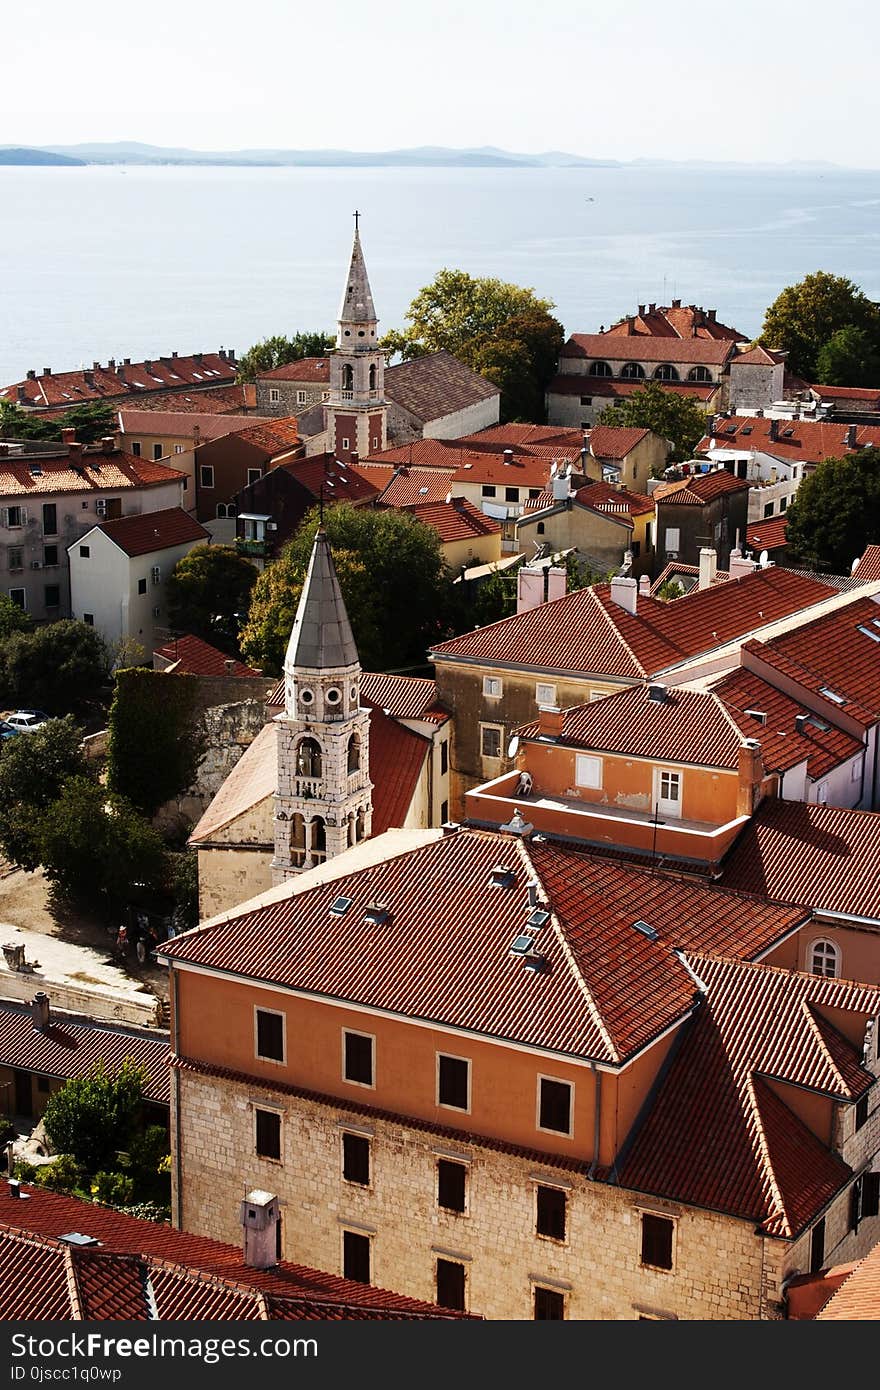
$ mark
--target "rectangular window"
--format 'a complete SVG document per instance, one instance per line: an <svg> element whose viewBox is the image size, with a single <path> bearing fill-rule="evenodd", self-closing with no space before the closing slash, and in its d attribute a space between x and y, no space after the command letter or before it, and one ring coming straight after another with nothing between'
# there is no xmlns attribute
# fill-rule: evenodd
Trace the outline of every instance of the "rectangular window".
<svg viewBox="0 0 880 1390"><path fill-rule="evenodd" d="M500 697L503 692L503 684L500 677L484 676L482 686L483 695L494 698Z"/></svg>
<svg viewBox="0 0 880 1390"><path fill-rule="evenodd" d="M162 459L163 455L163 448L161 444L157 443L153 445L153 460L158 461Z"/></svg>
<svg viewBox="0 0 880 1390"><path fill-rule="evenodd" d="M537 499L540 495L540 489L535 488L531 488L527 490L529 499Z"/></svg>
<svg viewBox="0 0 880 1390"><path fill-rule="evenodd" d="M449 802L444 800L441 804L441 812L440 814L441 824L447 823L449 818L448 814Z"/></svg>
<svg viewBox="0 0 880 1390"><path fill-rule="evenodd" d="M650 550L652 543L652 524L647 522L645 529L645 533L646 549Z"/></svg>
<svg viewBox="0 0 880 1390"><path fill-rule="evenodd" d="M370 1186L370 1141L367 1137L346 1132L342 1133L342 1154L343 1176L346 1181L363 1186Z"/></svg>
<svg viewBox="0 0 880 1390"><path fill-rule="evenodd" d="M60 585L46 585L44 588L44 602L47 609L55 608L60 606Z"/></svg>
<svg viewBox="0 0 880 1390"><path fill-rule="evenodd" d="M371 1244L370 1237L354 1231L343 1230L343 1277L367 1284L371 1283Z"/></svg>
<svg viewBox="0 0 880 1390"><path fill-rule="evenodd" d="M823 1268L825 1256L825 1220L823 1217L813 1228L811 1233L810 1254L810 1273L815 1273Z"/></svg>
<svg viewBox="0 0 880 1390"><path fill-rule="evenodd" d="M855 1130L860 1129L866 1122L868 1117L869 1093L867 1093L856 1103L855 1114Z"/></svg>
<svg viewBox="0 0 880 1390"><path fill-rule="evenodd" d="M132 456L138 458L141 456L141 442L133 439L129 444L129 449Z"/></svg>
<svg viewBox="0 0 880 1390"><path fill-rule="evenodd" d="M306 403L307 399L307 394L306 390L298 389L296 395L296 399L298 404L302 404Z"/></svg>
<svg viewBox="0 0 880 1390"><path fill-rule="evenodd" d="M56 504L51 503L47 503L42 505L42 523L44 536L51 536L57 534L57 509Z"/></svg>
<svg viewBox="0 0 880 1390"><path fill-rule="evenodd" d="M538 1184L536 1198L536 1234L564 1242L566 1236L566 1222L567 1196L564 1190Z"/></svg>
<svg viewBox="0 0 880 1390"><path fill-rule="evenodd" d="M80 558L90 558L90 547L87 545L81 545L79 548L79 552Z"/></svg>
<svg viewBox="0 0 880 1390"><path fill-rule="evenodd" d="M151 566L151 581L153 585L158 585L161 581L161 570L160 566Z"/></svg>
<svg viewBox="0 0 880 1390"><path fill-rule="evenodd" d="M440 769L441 775L445 775L448 771L448 741L444 741L441 745L440 752Z"/></svg>
<svg viewBox="0 0 880 1390"><path fill-rule="evenodd" d="M467 1165L451 1160L439 1159L437 1167L437 1205L446 1210L458 1213L464 1213L466 1209L467 1179Z"/></svg>
<svg viewBox="0 0 880 1390"><path fill-rule="evenodd" d="M511 503L518 503L520 494L518 487L505 487L505 501Z"/></svg>
<svg viewBox="0 0 880 1390"><path fill-rule="evenodd" d="M485 498L495 498L497 490L495 485L482 485L481 490L481 496Z"/></svg>
<svg viewBox="0 0 880 1390"><path fill-rule="evenodd" d="M90 613L84 613L82 619L83 623L90 626L94 626L94 615Z"/></svg>
<svg viewBox="0 0 880 1390"><path fill-rule="evenodd" d="M174 455L182 454L184 451L184 446L181 444L174 444Z"/></svg>
<svg viewBox="0 0 880 1390"><path fill-rule="evenodd" d="M280 390L276 387L269 387L269 399L270 403L278 403L280 399Z"/></svg>
<svg viewBox="0 0 880 1390"><path fill-rule="evenodd" d="M781 513L787 510L788 502L789 499L784 496L780 498L779 504L780 512Z"/></svg>
<svg viewBox="0 0 880 1390"><path fill-rule="evenodd" d="M58 563L58 545L46 545L44 549L43 561L44 567L57 567Z"/></svg>
<svg viewBox="0 0 880 1390"><path fill-rule="evenodd" d="M862 1185L862 1218L880 1215L880 1172L868 1172L863 1174L861 1181Z"/></svg>
<svg viewBox="0 0 880 1390"><path fill-rule="evenodd" d="M23 588L10 588L9 593L10 600L23 610L26 610L26 590Z"/></svg>
<svg viewBox="0 0 880 1390"><path fill-rule="evenodd" d="M766 519L772 517L774 513L774 503L771 501L764 505L763 512L763 517Z"/></svg>
<svg viewBox="0 0 880 1390"><path fill-rule="evenodd" d="M482 756L488 758L501 758L501 730L498 726L484 725L481 728L481 748Z"/></svg>
<svg viewBox="0 0 880 1390"><path fill-rule="evenodd" d="M538 1125L540 1129L567 1135L571 1135L572 1095L573 1087L571 1083L539 1076L539 1092Z"/></svg>
<svg viewBox="0 0 880 1390"><path fill-rule="evenodd" d="M674 1221L668 1218L644 1212L641 1219L641 1264L655 1268L671 1270L673 1262L673 1245Z"/></svg>
<svg viewBox="0 0 880 1390"><path fill-rule="evenodd" d="M341 441L341 446L343 450L348 450L350 447L350 441L348 437L344 437Z"/></svg>
<svg viewBox="0 0 880 1390"><path fill-rule="evenodd" d="M583 406L590 406L592 403L592 398L587 396L580 396L580 404Z"/></svg>
<svg viewBox="0 0 880 1390"><path fill-rule="evenodd" d="M8 551L8 567L11 572L20 571L23 569L23 549L19 547L10 547Z"/></svg>
<svg viewBox="0 0 880 1390"><path fill-rule="evenodd" d="M680 528L667 527L665 531L665 536L664 540L666 553L677 553L679 549L680 535Z"/></svg>
<svg viewBox="0 0 880 1390"><path fill-rule="evenodd" d="M556 705L556 685L547 683L537 683L536 688L536 702L540 705Z"/></svg>
<svg viewBox="0 0 880 1390"><path fill-rule="evenodd" d="M439 1306L461 1311L465 1311L465 1265L459 1262L438 1258L436 1264L436 1301Z"/></svg>
<svg viewBox="0 0 880 1390"><path fill-rule="evenodd" d="M249 486L258 481L259 481L262 476L262 470L259 468L248 468L247 473L247 485Z"/></svg>
<svg viewBox="0 0 880 1390"><path fill-rule="evenodd" d="M467 1111L470 1107L470 1063L468 1059L437 1053L437 1104Z"/></svg>
<svg viewBox="0 0 880 1390"><path fill-rule="evenodd" d="M667 770L662 770L659 775L659 795L661 802L668 802L679 803L681 798L681 774Z"/></svg>
<svg viewBox="0 0 880 1390"><path fill-rule="evenodd" d="M285 1016L281 1013L255 1007L255 1040L256 1056L260 1059L285 1062Z"/></svg>
<svg viewBox="0 0 880 1390"><path fill-rule="evenodd" d="M255 1151L258 1156L278 1161L281 1159L281 1117L278 1112L259 1109L255 1109Z"/></svg>
<svg viewBox="0 0 880 1390"><path fill-rule="evenodd" d="M204 489L214 489L214 471L213 466L205 465L200 465L200 486Z"/></svg>
<svg viewBox="0 0 880 1390"><path fill-rule="evenodd" d="M576 754L576 775L575 780L577 786L589 789L601 789L603 764L601 758L580 754Z"/></svg>
<svg viewBox="0 0 880 1390"><path fill-rule="evenodd" d="M343 1029L343 1078L351 1083L372 1087L374 1083L374 1040L372 1036Z"/></svg>
<svg viewBox="0 0 880 1390"><path fill-rule="evenodd" d="M140 578L138 581L138 594L141 595L145 594L147 590L147 582L146 578Z"/></svg>
<svg viewBox="0 0 880 1390"><path fill-rule="evenodd" d="M24 523L25 515L23 507L16 505L7 508L7 526L11 529L17 529L22 527Z"/></svg>
<svg viewBox="0 0 880 1390"><path fill-rule="evenodd" d="M563 1293L540 1286L534 1286L534 1320L564 1320L565 1314L565 1303Z"/></svg>

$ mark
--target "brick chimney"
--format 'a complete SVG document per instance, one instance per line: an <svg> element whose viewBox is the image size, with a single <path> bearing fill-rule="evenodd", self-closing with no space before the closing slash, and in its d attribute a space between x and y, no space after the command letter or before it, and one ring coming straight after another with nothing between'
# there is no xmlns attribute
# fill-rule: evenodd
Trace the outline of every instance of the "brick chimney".
<svg viewBox="0 0 880 1390"><path fill-rule="evenodd" d="M256 1269L268 1269L277 1264L277 1241L276 1230L280 1217L280 1205L277 1196L261 1190L253 1190L241 1201L239 1218L242 1229L242 1246L244 1263Z"/></svg>
<svg viewBox="0 0 880 1390"><path fill-rule="evenodd" d="M27 393L24 385L17 385L17 400L18 404L24 404L27 400Z"/></svg>
<svg viewBox="0 0 880 1390"><path fill-rule="evenodd" d="M638 316L643 317L645 313L645 304L638 304Z"/></svg>
<svg viewBox="0 0 880 1390"><path fill-rule="evenodd" d="M855 424L851 424L847 427L845 439L845 445L847 448L854 449L856 448L856 441L857 427Z"/></svg>
<svg viewBox="0 0 880 1390"><path fill-rule="evenodd" d="M43 991L38 991L34 996L30 1006L32 1019L34 1028L41 1031L48 1028L50 1021L50 1002L49 995Z"/></svg>
<svg viewBox="0 0 880 1390"><path fill-rule="evenodd" d="M777 441L779 433L779 423L778 418L774 417L769 419L768 436L770 441Z"/></svg>
<svg viewBox="0 0 880 1390"><path fill-rule="evenodd" d="M26 376L27 376L27 380L32 381L36 380L36 373L35 369L28 369Z"/></svg>
<svg viewBox="0 0 880 1390"><path fill-rule="evenodd" d="M351 451L349 457L349 464L357 465L359 458L359 453L356 451Z"/></svg>
<svg viewBox="0 0 880 1390"><path fill-rule="evenodd" d="M64 427L61 431L61 437L62 443L68 446L72 445L76 439L76 429L73 427Z"/></svg>
<svg viewBox="0 0 880 1390"><path fill-rule="evenodd" d="M737 816L751 815L760 803L762 796L762 786L765 774L761 744L757 739L745 739L738 749L738 773Z"/></svg>
<svg viewBox="0 0 880 1390"><path fill-rule="evenodd" d="M679 298L677 299L673 299L671 305L672 309L679 309L681 306L681 299Z"/></svg>
<svg viewBox="0 0 880 1390"><path fill-rule="evenodd" d="M699 575L698 586L699 590L710 588L715 581L717 570L717 554L713 547L703 547L699 553Z"/></svg>
<svg viewBox="0 0 880 1390"><path fill-rule="evenodd" d="M539 710L539 736L544 738L559 739L563 734L564 712L561 708L551 705L540 705Z"/></svg>
<svg viewBox="0 0 880 1390"><path fill-rule="evenodd" d="M94 374L93 370L87 370L89 369L83 371L84 382L88 387L93 388L94 386Z"/></svg>
<svg viewBox="0 0 880 1390"><path fill-rule="evenodd" d="M116 362L115 358L108 358L108 370L115 371L116 367Z"/></svg>
<svg viewBox="0 0 880 1390"><path fill-rule="evenodd" d="M42 376L52 376L52 368L49 366L45 366L42 370Z"/></svg>
<svg viewBox="0 0 880 1390"><path fill-rule="evenodd" d="M709 322L712 323L716 322L716 316L717 312L716 309L711 309L706 311L706 317Z"/></svg>
<svg viewBox="0 0 880 1390"><path fill-rule="evenodd" d="M103 453L106 455L113 454L115 447L115 440L114 436L110 435L101 437L101 445Z"/></svg>
<svg viewBox="0 0 880 1390"><path fill-rule="evenodd" d="M611 579L611 600L632 614L636 614L637 610L638 584L634 578L616 576Z"/></svg>

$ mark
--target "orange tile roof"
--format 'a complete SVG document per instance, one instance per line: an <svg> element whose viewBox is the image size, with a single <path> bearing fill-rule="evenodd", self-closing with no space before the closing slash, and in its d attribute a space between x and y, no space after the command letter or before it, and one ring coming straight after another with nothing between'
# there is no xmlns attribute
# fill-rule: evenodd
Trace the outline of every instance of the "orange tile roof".
<svg viewBox="0 0 880 1390"><path fill-rule="evenodd" d="M602 459L623 460L636 447L652 433L649 429L634 427L618 427L598 425L589 430L589 448L594 457Z"/></svg>
<svg viewBox="0 0 880 1390"><path fill-rule="evenodd" d="M463 497L455 497L451 501L432 502L423 500L404 509L423 524L430 526L438 535L442 545L500 533L502 528L499 522L486 515Z"/></svg>
<svg viewBox="0 0 880 1390"><path fill-rule="evenodd" d="M746 534L746 545L760 552L766 550L770 553L782 549L787 545L787 516L785 514L750 524Z"/></svg>
<svg viewBox="0 0 880 1390"><path fill-rule="evenodd" d="M160 1031L129 1028L113 1023L103 1023L53 1010L48 1027L39 1029L34 1026L29 1006L2 1000L0 1004L0 1062L4 1067L21 1068L41 1075L65 1080L87 1076L95 1064L102 1060L113 1070L129 1058L145 1068L147 1077L144 1094L148 1100L167 1105L169 1101L169 1058L168 1035Z"/></svg>
<svg viewBox="0 0 880 1390"><path fill-rule="evenodd" d="M118 412L120 428L123 436L151 435L174 436L191 439L197 436L202 441L217 438L230 433L238 433L252 427L254 423L254 416L227 412L200 413L193 411L162 410L158 409L122 409Z"/></svg>
<svg viewBox="0 0 880 1390"><path fill-rule="evenodd" d="M460 441L452 441L429 438L416 440L409 444L390 447L370 454L368 462L376 464L405 465L417 465L421 468L440 468L453 472L459 465L459 456L468 457L477 453L470 445L466 446Z"/></svg>
<svg viewBox="0 0 880 1390"><path fill-rule="evenodd" d="M100 530L130 557L153 553L189 542L210 541L210 534L205 527L180 507L160 511L129 516L99 523L94 529Z"/></svg>
<svg viewBox="0 0 880 1390"><path fill-rule="evenodd" d="M880 580L880 544L869 544L859 559L856 568L853 572L853 576L860 583L870 582L874 580Z"/></svg>
<svg viewBox="0 0 880 1390"><path fill-rule="evenodd" d="M688 951L687 960L699 980L700 1003L649 1110L616 1170L620 1185L757 1222L768 1235L795 1238L851 1179L852 1170L803 1123L779 1094L795 1096L804 1087L836 1100L854 1102L875 1078L860 1066L860 1050L838 1033L831 1051L827 1043L834 1030L827 1017L839 1009L867 1020L878 1012L880 989Z"/></svg>
<svg viewBox="0 0 880 1390"><path fill-rule="evenodd" d="M651 585L651 595L656 597L661 588L668 582L678 582L684 593L692 593L698 589L699 570L698 566L690 565L677 561L670 561L663 569ZM730 577L728 571L716 570L714 584L726 582ZM677 600L665 600L669 602Z"/></svg>
<svg viewBox="0 0 880 1390"><path fill-rule="evenodd" d="M735 345L732 339L717 340L701 338L673 339L649 335L573 334L562 349L561 358L586 358L595 360L724 365L734 355Z"/></svg>
<svg viewBox="0 0 880 1390"><path fill-rule="evenodd" d="M761 344L757 344L747 350L738 352L732 360L732 365L776 365L785 360L786 354L764 348Z"/></svg>
<svg viewBox="0 0 880 1390"><path fill-rule="evenodd" d="M598 510L603 510L607 505L616 508L622 504L632 516L649 514L655 512L655 502L651 496L635 493L625 488L598 481L589 483L584 487L578 489L578 500Z"/></svg>
<svg viewBox="0 0 880 1390"><path fill-rule="evenodd" d="M70 493L97 493L135 490L174 482L182 484L185 474L162 463L136 457L114 448L107 453L101 448L73 449L64 455L45 457L26 455L0 457L0 496L22 498Z"/></svg>
<svg viewBox="0 0 880 1390"><path fill-rule="evenodd" d="M247 429L236 432L238 439L264 452L267 458L288 452L300 444L297 418L293 416L262 420L259 424L251 424Z"/></svg>
<svg viewBox="0 0 880 1390"><path fill-rule="evenodd" d="M356 503L376 498L378 486L354 464L339 460L330 452L303 458L287 460L279 464L272 472L282 469L303 486L316 500L324 487L324 501L346 501Z"/></svg>
<svg viewBox="0 0 880 1390"><path fill-rule="evenodd" d="M682 306L679 300L670 306L639 306L640 312L621 320L604 332L606 336L628 336L631 328L634 333L662 337L728 339L738 342L744 340L745 335L717 320L714 310L708 311L694 305Z"/></svg>
<svg viewBox="0 0 880 1390"><path fill-rule="evenodd" d="M426 720L433 723L445 723L449 718L449 713L437 703L437 689L435 680L396 675L363 672L361 678L361 690L364 698L396 719Z"/></svg>
<svg viewBox="0 0 880 1390"><path fill-rule="evenodd" d="M154 654L173 664L175 673L212 676L228 676L242 678L260 678L261 672L229 657L200 638L190 634L183 634L157 649Z"/></svg>
<svg viewBox="0 0 880 1390"><path fill-rule="evenodd" d="M491 426L451 442L464 444L479 450L488 449L495 451L510 448L516 449L537 446L580 448L583 438L581 431L568 426L528 424L524 423L505 423Z"/></svg>
<svg viewBox="0 0 880 1390"><path fill-rule="evenodd" d="M764 643L749 643L747 651L820 696L824 690L832 690L839 699L822 696L828 706L867 723L880 720L880 644L872 634L880 635L880 606L871 599L857 597L840 608Z"/></svg>
<svg viewBox="0 0 880 1390"><path fill-rule="evenodd" d="M399 508L429 503L443 503L450 494L452 472L424 469L410 469L404 465L392 472L377 501L380 505ZM368 466L359 465L365 476L378 487L380 481L374 476L378 469Z"/></svg>
<svg viewBox="0 0 880 1390"><path fill-rule="evenodd" d="M136 395L144 391L192 386L234 383L237 367L233 360L215 353L206 353L180 357L167 357L106 367L96 364L93 368L59 373L43 373L0 390L0 399L17 401L19 386L23 391L26 405L38 407L59 406L69 408L78 403Z"/></svg>
<svg viewBox="0 0 880 1390"><path fill-rule="evenodd" d="M859 1262L817 1315L818 1320L880 1320L880 1244L877 1244L865 1258Z"/></svg>
<svg viewBox="0 0 880 1390"><path fill-rule="evenodd" d="M880 817L876 813L773 799L764 801L726 859L721 882L726 886L774 901L807 905L822 915L849 917L880 924Z"/></svg>
<svg viewBox="0 0 880 1390"><path fill-rule="evenodd" d="M648 386L648 379L633 380L610 377L596 377L579 374L560 374L554 377L546 389L548 395L556 395L628 397ZM688 382L660 381L663 389L688 398L707 401L720 389L720 382Z"/></svg>
<svg viewBox="0 0 880 1390"><path fill-rule="evenodd" d="M419 780L431 751L430 741L387 715L381 707L372 703L362 690L363 703L370 708L369 741L369 757L373 791L372 835L376 836L390 828L403 826L415 795Z"/></svg>
<svg viewBox="0 0 880 1390"><path fill-rule="evenodd" d="M551 460L517 453L508 462L503 454L486 452L469 456L460 465L453 476L454 484L469 483L484 485L499 485L523 488L541 488L547 485L550 473Z"/></svg>
<svg viewBox="0 0 880 1390"><path fill-rule="evenodd" d="M639 594L636 614L629 613L612 600L609 584L584 589L434 646L432 658L522 669L641 678L731 641L755 629L832 597L832 590L818 582L775 567L757 570L748 576L684 596L673 605Z"/></svg>
<svg viewBox="0 0 880 1390"><path fill-rule="evenodd" d="M750 485L748 480L735 478L732 474L723 469L717 469L709 472L697 474L683 481L659 486L653 493L655 504L703 506L721 496L735 492L747 491Z"/></svg>
<svg viewBox="0 0 880 1390"><path fill-rule="evenodd" d="M783 772L805 761L810 779L818 781L835 767L856 756L863 745L859 739L826 720L817 719L807 707L752 671L741 667L721 679L713 689L745 737L760 739L765 767L772 771ZM766 715L763 721L747 713L749 709ZM798 718L807 715L803 728L798 728Z"/></svg>
<svg viewBox="0 0 880 1390"><path fill-rule="evenodd" d="M819 421L774 419L766 417L729 417L717 416L714 423L714 434L703 436L696 448L702 454L712 449L759 452L784 460L817 463L826 458L844 457L867 446L880 448L880 425L849 426L840 421L826 420ZM855 429L855 443L852 447L847 444L850 428ZM771 429L776 426L777 438L771 439Z"/></svg>
<svg viewBox="0 0 880 1390"><path fill-rule="evenodd" d="M329 384L330 376L330 360L328 355L305 357L273 369L261 370L256 374L259 381L278 381Z"/></svg>
<svg viewBox="0 0 880 1390"><path fill-rule="evenodd" d="M823 400L827 399L832 401L843 400L851 400L864 402L868 406L876 410L880 408L880 388L860 388L845 386L832 386L821 384L813 384L810 389Z"/></svg>
<svg viewBox="0 0 880 1390"><path fill-rule="evenodd" d="M557 741L560 745L734 770L738 765L738 754L743 738L733 720L716 694L676 687L667 689L662 699L650 698L648 686L636 686L591 703L570 707L564 711L562 732ZM539 721L532 721L517 732L525 741L541 740Z"/></svg>
<svg viewBox="0 0 880 1390"><path fill-rule="evenodd" d="M0 1318L11 1320L176 1320L331 1319L457 1317L456 1313L382 1289L283 1260L263 1271L245 1264L239 1247L177 1230L164 1223L143 1220L93 1203L26 1185L27 1200L10 1198L5 1183L0 1191ZM76 1247L58 1238L72 1231L91 1236L100 1242L98 1246Z"/></svg>

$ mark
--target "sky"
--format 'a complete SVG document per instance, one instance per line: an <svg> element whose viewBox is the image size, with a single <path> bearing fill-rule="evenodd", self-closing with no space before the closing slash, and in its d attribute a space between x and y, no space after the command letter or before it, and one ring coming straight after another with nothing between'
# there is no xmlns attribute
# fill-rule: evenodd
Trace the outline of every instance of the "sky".
<svg viewBox="0 0 880 1390"><path fill-rule="evenodd" d="M532 0L333 0L324 6L298 1L185 0L173 7L90 0L85 7L62 0L42 0L36 12L22 6L4 27L0 119L0 144L54 144L126 140L207 150L253 148L378 150L436 144L459 148L492 145L528 153L556 149L596 158L776 162L825 160L853 167L880 168L880 100L871 6L867 0L840 0L832 7L814 0L743 0L721 7L688 0L562 0L541 6Z"/></svg>

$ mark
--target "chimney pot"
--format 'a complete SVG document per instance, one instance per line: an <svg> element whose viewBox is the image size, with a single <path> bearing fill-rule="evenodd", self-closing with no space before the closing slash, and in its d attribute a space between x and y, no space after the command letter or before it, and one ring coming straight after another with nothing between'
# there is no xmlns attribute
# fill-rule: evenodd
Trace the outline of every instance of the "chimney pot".
<svg viewBox="0 0 880 1390"><path fill-rule="evenodd" d="M115 445L115 440L113 435L101 437L101 444L104 454L110 454L114 451Z"/></svg>
<svg viewBox="0 0 880 1390"><path fill-rule="evenodd" d="M359 453L356 451L351 451L349 457L349 463L357 465L359 458Z"/></svg>
<svg viewBox="0 0 880 1390"><path fill-rule="evenodd" d="M636 614L637 610L638 584L635 578L616 576L611 579L611 600L632 614Z"/></svg>
<svg viewBox="0 0 880 1390"><path fill-rule="evenodd" d="M114 371L116 367L116 363L115 358L108 358L108 370Z"/></svg>
<svg viewBox="0 0 880 1390"><path fill-rule="evenodd" d="M769 420L768 436L770 441L776 441L778 438L779 420L775 417L774 417Z"/></svg>
<svg viewBox="0 0 880 1390"><path fill-rule="evenodd" d="M31 1002L31 1012L34 1029L43 1030L49 1026L50 1018L50 1002L48 994L44 991L38 991Z"/></svg>
<svg viewBox="0 0 880 1390"><path fill-rule="evenodd" d="M699 590L710 588L715 581L717 573L717 554L713 547L705 547L700 550L699 557L699 575L698 586Z"/></svg>
<svg viewBox="0 0 880 1390"><path fill-rule="evenodd" d="M17 401L20 405L26 402L27 398L26 388L22 385L17 385Z"/></svg>
<svg viewBox="0 0 880 1390"><path fill-rule="evenodd" d="M171 355L172 359L176 359L178 356L178 351L173 349Z"/></svg>
<svg viewBox="0 0 880 1390"><path fill-rule="evenodd" d="M93 363L93 370L99 370L101 366L100 361L95 360Z"/></svg>
<svg viewBox="0 0 880 1390"><path fill-rule="evenodd" d="M551 705L540 705L539 710L539 735L544 738L558 739L563 735L564 712L560 707Z"/></svg>
<svg viewBox="0 0 880 1390"><path fill-rule="evenodd" d="M649 313L654 314L656 310L656 303L649 303Z"/></svg>
<svg viewBox="0 0 880 1390"><path fill-rule="evenodd" d="M252 1190L240 1204L239 1218L242 1229L243 1253L244 1263L256 1269L269 1269L277 1263L276 1248L276 1227L281 1214L278 1196L261 1190Z"/></svg>
<svg viewBox="0 0 880 1390"><path fill-rule="evenodd" d="M857 428L855 424L850 424L847 429L845 439L845 444L847 448L854 449L856 446L856 440Z"/></svg>
<svg viewBox="0 0 880 1390"><path fill-rule="evenodd" d="M42 369L42 375L47 376L51 376L52 372L51 367L47 366Z"/></svg>
<svg viewBox="0 0 880 1390"><path fill-rule="evenodd" d="M643 317L645 313L645 304L638 304L638 316Z"/></svg>
<svg viewBox="0 0 880 1390"><path fill-rule="evenodd" d="M681 307L681 299L679 298L674 300L673 298L671 308L677 309Z"/></svg>
<svg viewBox="0 0 880 1390"><path fill-rule="evenodd" d="M639 594L646 597L650 597L651 585L650 579L647 574L643 574L640 578L638 588Z"/></svg>
<svg viewBox="0 0 880 1390"><path fill-rule="evenodd" d="M716 316L717 312L716 309L711 309L706 312L706 316L709 322L714 323L716 320Z"/></svg>
<svg viewBox="0 0 880 1390"><path fill-rule="evenodd" d="M27 379L32 381L36 379L36 373L35 369L28 369L27 374Z"/></svg>
<svg viewBox="0 0 880 1390"><path fill-rule="evenodd" d="M64 427L61 431L61 439L63 444L70 446L76 441L76 429L73 427Z"/></svg>
<svg viewBox="0 0 880 1390"><path fill-rule="evenodd" d="M123 366L131 366L131 361L130 357L125 357L123 360Z"/></svg>

